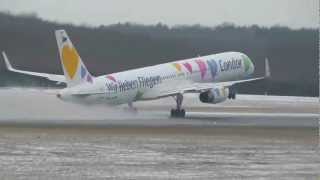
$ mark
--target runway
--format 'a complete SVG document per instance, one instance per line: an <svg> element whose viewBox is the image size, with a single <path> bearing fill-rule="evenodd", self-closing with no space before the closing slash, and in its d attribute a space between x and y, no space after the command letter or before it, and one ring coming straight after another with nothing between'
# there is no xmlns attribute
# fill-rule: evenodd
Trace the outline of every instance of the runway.
<svg viewBox="0 0 320 180"><path fill-rule="evenodd" d="M31 127L81 127L85 126L96 127L173 127L239 127L243 126L256 127L299 127L318 128L318 120L316 115L312 114L275 114L245 113L229 113L219 112L215 113L199 112L191 112L187 113L187 117L184 119L173 119L168 117L168 113L164 112L151 113L153 114L146 113L139 115L131 115L135 117L122 117L119 114L119 118L93 119L62 119L58 120L52 119L27 119L29 118L14 120L16 119L1 120L1 125L10 125L14 126Z"/></svg>
<svg viewBox="0 0 320 180"><path fill-rule="evenodd" d="M151 127L155 126L159 127L178 126L204 126L208 127L223 126L243 126L266 127L318 127L318 101L316 98L282 97L278 97L239 95L237 100L215 105L201 103L195 95L186 95L184 102L184 107L187 112L186 119L173 119L169 117L169 111L174 106L174 102L172 98L168 98L152 101L138 102L134 104L139 113L131 113L126 110L126 105L114 107L109 107L105 105L83 105L67 103L63 102L56 98L54 94L47 94L46 90L40 89L26 89L13 88L0 90L0 97L1 101L0 108L0 124L5 125L22 125L49 126L53 125L70 126L83 126L83 125L104 127L109 126L136 126Z"/></svg>
<svg viewBox="0 0 320 180"><path fill-rule="evenodd" d="M0 90L0 179L7 179L259 179L317 179L319 175L320 163L320 156L318 150L318 122L319 100L314 98L261 96L239 95L237 100L215 105L201 104L195 95L185 96L184 107L188 111L186 119L175 119L169 118L169 109L174 106L174 101L169 98L153 101L134 103L139 110L137 114L128 113L124 110L125 106L116 107L96 106L86 106L61 102L52 94L46 94L44 89L11 88Z"/></svg>

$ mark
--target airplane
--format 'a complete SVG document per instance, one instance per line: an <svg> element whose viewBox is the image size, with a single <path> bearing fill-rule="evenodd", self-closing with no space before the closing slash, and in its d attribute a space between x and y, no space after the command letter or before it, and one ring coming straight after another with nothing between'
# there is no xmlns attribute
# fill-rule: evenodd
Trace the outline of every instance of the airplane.
<svg viewBox="0 0 320 180"><path fill-rule="evenodd" d="M57 98L67 102L88 103L113 105L128 104L130 109L135 110L132 102L150 100L168 97L174 97L176 105L176 109L171 109L170 117L177 118L184 118L186 113L182 106L184 94L189 93L198 93L200 102L214 104L223 102L229 99L235 99L236 93L233 87L237 84L265 79L270 77L270 72L268 59L265 60L265 76L262 77L250 78L254 71L254 66L250 58L242 52L227 52L176 61L120 72L95 77L87 69L65 30L56 30L55 34L64 75L41 73L21 70L13 68L5 52L2 52L7 70L18 73L45 78L58 83L65 83L66 87L62 89L56 94Z"/></svg>

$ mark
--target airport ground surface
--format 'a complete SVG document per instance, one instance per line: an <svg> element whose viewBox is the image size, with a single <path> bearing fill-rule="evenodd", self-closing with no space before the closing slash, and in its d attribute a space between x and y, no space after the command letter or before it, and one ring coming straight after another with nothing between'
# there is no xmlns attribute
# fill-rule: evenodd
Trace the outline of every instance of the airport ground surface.
<svg viewBox="0 0 320 180"><path fill-rule="evenodd" d="M0 179L104 179L108 178L127 179L273 179L318 179L320 170L320 156L318 146L318 100L314 98L248 96L244 95L238 96L238 100L216 105L208 105L199 103L195 96L187 96L184 102L187 112L187 119L169 119L169 109L174 106L174 101L170 98L154 101L136 103L136 107L140 110L138 114L127 113L121 109L125 107L112 108L101 106L86 106L61 102L51 94L44 94L43 90L29 89L1 89L0 94Z"/></svg>

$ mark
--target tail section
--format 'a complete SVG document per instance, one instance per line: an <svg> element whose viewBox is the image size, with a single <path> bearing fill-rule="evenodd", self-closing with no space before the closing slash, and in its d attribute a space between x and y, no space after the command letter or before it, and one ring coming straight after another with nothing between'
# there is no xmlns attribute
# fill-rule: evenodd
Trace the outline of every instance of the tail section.
<svg viewBox="0 0 320 180"><path fill-rule="evenodd" d="M56 38L60 56L61 64L63 68L64 74L65 77L67 82L67 86L70 87L78 85L85 82L89 83L93 83L93 78L82 61L77 51L73 45L67 34L65 30L56 30L55 33Z"/></svg>

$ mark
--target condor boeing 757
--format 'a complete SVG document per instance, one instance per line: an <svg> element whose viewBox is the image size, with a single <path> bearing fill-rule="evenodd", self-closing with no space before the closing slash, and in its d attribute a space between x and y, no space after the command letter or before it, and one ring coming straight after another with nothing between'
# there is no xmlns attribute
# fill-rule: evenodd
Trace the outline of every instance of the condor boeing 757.
<svg viewBox="0 0 320 180"><path fill-rule="evenodd" d="M266 77L250 78L248 77L254 73L254 65L248 56L239 52L228 52L193 58L182 60L131 70L94 77L87 69L67 34L64 30L57 30L55 34L57 42L64 75L60 75L41 73L19 70L12 67L5 53L3 55L7 69L14 72L46 78L52 81L66 83L66 87L57 93L57 97L64 101L91 103L104 103L114 105L127 103L133 109L132 103L136 101L145 100L152 100L171 96L175 98L176 108L171 110L171 117L185 117L185 111L182 107L183 97L184 93L198 93L201 102L214 104L222 102L226 100L235 98L235 91L230 88L236 84L246 82L260 80L270 76L268 61L266 59Z"/></svg>

